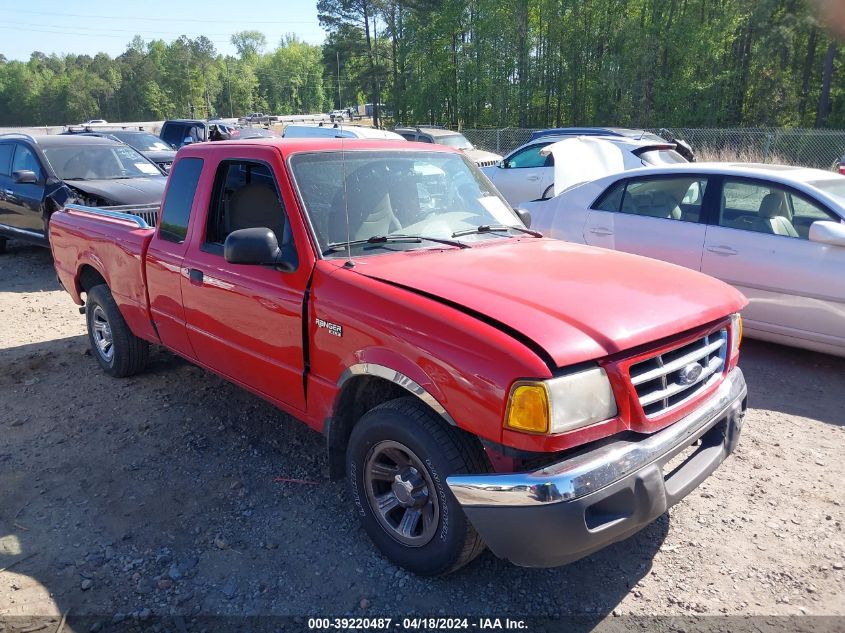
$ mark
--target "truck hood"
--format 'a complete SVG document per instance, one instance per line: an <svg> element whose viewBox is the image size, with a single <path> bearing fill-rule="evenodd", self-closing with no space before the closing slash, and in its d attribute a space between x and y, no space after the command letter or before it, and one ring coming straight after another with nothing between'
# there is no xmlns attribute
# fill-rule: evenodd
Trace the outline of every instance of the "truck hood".
<svg viewBox="0 0 845 633"><path fill-rule="evenodd" d="M106 180L73 180L66 183L70 188L79 190L84 193L102 198L115 205L153 204L158 203L162 200L167 179L165 176L154 176L149 178L137 178Z"/></svg>
<svg viewBox="0 0 845 633"><path fill-rule="evenodd" d="M694 271L643 257L548 239L512 238L505 243L475 246L471 249L436 251L415 251L356 260L356 272L430 297L490 321L533 347L558 367L596 359L644 344L714 321L742 309L747 303L743 295L725 283Z"/></svg>

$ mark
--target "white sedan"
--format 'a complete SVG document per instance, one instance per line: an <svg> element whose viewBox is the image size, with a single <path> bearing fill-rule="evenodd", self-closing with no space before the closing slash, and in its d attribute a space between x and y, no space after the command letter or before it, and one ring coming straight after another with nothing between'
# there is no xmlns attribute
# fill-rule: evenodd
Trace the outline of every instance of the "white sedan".
<svg viewBox="0 0 845 633"><path fill-rule="evenodd" d="M620 171L652 165L687 163L686 159L675 150L676 144L665 141L656 141L653 135L643 133L643 137L550 135L540 137L520 146L495 165L481 169L512 206L517 206L526 201L550 198L558 191L574 181L582 182L590 178L583 176L580 161L584 145L591 148L606 147L605 154L618 162ZM557 151L553 153L549 149L554 145Z"/></svg>
<svg viewBox="0 0 845 633"><path fill-rule="evenodd" d="M551 199L522 205L532 216L531 226L550 237L643 255L698 270L734 285L751 301L744 313L745 331L749 337L845 356L845 178L827 171L774 165L692 163L670 167L646 168L606 176L570 188Z"/></svg>

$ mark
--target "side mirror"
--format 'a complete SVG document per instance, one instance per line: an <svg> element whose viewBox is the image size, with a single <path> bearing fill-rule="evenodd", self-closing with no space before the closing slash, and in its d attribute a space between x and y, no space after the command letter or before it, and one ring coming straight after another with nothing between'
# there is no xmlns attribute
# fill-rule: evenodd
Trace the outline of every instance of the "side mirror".
<svg viewBox="0 0 845 633"><path fill-rule="evenodd" d="M38 177L34 171L30 170L17 170L13 172L13 178L15 183L20 184L36 184L38 181Z"/></svg>
<svg viewBox="0 0 845 633"><path fill-rule="evenodd" d="M280 249L276 235L271 229L263 227L236 230L230 233L227 237L224 244L224 259L229 263L247 265L272 265L285 272L290 272L296 269L296 261L295 252L285 253Z"/></svg>
<svg viewBox="0 0 845 633"><path fill-rule="evenodd" d="M829 221L816 221L810 226L809 235L809 240L815 242L836 246L845 247L845 224Z"/></svg>
<svg viewBox="0 0 845 633"><path fill-rule="evenodd" d="M510 164L508 160L507 159L503 159L503 160L499 162L497 166L500 168L505 169L509 168Z"/></svg>
<svg viewBox="0 0 845 633"><path fill-rule="evenodd" d="M530 228L532 220L530 212L524 209L518 208L513 209L526 228Z"/></svg>
<svg viewBox="0 0 845 633"><path fill-rule="evenodd" d="M189 136L183 139L183 145L188 145L193 143L193 139Z"/></svg>

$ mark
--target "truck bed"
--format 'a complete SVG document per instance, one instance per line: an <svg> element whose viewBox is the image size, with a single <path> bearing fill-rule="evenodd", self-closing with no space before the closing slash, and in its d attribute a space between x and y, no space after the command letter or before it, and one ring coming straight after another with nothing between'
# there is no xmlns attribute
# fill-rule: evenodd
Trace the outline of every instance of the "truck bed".
<svg viewBox="0 0 845 633"><path fill-rule="evenodd" d="M122 314L130 328L136 335L149 340L157 340L150 317L144 261L154 230L144 219L136 215L77 205L69 205L51 216L49 233L52 250L59 281L79 306L84 304L81 295L86 284L99 276L107 283Z"/></svg>

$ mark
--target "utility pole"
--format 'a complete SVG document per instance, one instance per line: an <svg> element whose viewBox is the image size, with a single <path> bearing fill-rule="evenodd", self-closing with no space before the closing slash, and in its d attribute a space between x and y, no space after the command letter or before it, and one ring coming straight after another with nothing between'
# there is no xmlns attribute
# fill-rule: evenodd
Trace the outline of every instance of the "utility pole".
<svg viewBox="0 0 845 633"><path fill-rule="evenodd" d="M342 102L341 91L340 72L339 51L340 50L336 51L337 67L337 77L338 99L338 109L343 109Z"/></svg>
<svg viewBox="0 0 845 633"><path fill-rule="evenodd" d="M228 62L228 58L224 58L225 65L227 78L228 92L230 107L230 118L234 118L232 100L231 83L230 79Z"/></svg>

